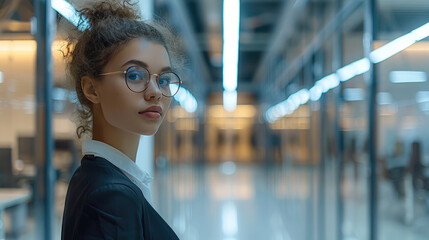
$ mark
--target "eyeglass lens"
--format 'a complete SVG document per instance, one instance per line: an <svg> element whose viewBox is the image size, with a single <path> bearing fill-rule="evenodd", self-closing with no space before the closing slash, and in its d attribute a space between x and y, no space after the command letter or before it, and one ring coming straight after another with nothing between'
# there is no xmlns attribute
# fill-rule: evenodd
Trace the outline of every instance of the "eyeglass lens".
<svg viewBox="0 0 429 240"><path fill-rule="evenodd" d="M136 92L143 92L147 87L150 81L150 74L148 70L142 67L133 66L127 69L126 74L126 82L130 90ZM174 96L178 92L180 85L180 80L178 76L174 73L170 72L161 73L158 77L157 83L160 90L164 96Z"/></svg>

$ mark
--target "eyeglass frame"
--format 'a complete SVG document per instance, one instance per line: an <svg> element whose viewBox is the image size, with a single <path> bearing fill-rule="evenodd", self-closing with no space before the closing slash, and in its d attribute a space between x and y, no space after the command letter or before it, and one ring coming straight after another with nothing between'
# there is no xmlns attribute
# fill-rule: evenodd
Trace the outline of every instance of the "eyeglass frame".
<svg viewBox="0 0 429 240"><path fill-rule="evenodd" d="M159 74L151 74L149 70L145 67L133 65L133 66L128 67L125 71L117 71L105 73L97 74L100 76L112 75L121 73L124 74L124 80L126 84L128 89L133 92L137 93L141 93L145 91L148 87L152 76L154 76L156 77L156 81L158 88L161 92L164 97L174 97L178 92L182 84L182 80L180 79L179 75L172 71L169 71L163 72ZM145 87L142 91L135 91L130 88L127 82L127 73L132 67L136 67L145 69L149 74L149 81L147 81L147 83ZM163 93L162 93L161 89L159 85L159 76L165 73L171 73L175 75L176 75L179 80L179 86L174 95L168 96Z"/></svg>

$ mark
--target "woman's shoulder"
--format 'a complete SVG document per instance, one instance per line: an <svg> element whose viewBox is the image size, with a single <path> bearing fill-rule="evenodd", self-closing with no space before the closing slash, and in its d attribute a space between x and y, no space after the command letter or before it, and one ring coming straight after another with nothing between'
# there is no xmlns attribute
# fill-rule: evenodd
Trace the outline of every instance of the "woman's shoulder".
<svg viewBox="0 0 429 240"><path fill-rule="evenodd" d="M112 207L123 206L132 207L136 210L142 207L141 204L142 203L141 198L137 192L129 184L117 183L109 183L102 185L98 186L88 193L88 204L95 206L101 207L103 209L109 209ZM123 208L118 210L123 212Z"/></svg>
<svg viewBox="0 0 429 240"><path fill-rule="evenodd" d="M141 199L143 197L140 191L122 171L104 158L91 156L84 156L81 162L81 166L77 169L70 182L69 187L82 190L85 189L87 194L97 194L97 195L121 193L131 195L135 198Z"/></svg>
<svg viewBox="0 0 429 240"><path fill-rule="evenodd" d="M125 184L115 183L109 183L91 188L73 201L66 201L64 216L66 223L62 225L66 228L64 235L76 234L76 239L98 239L143 239L143 226L142 219L144 209L143 202L136 192L129 186Z"/></svg>
<svg viewBox="0 0 429 240"><path fill-rule="evenodd" d="M81 161L81 165L80 169L81 173L87 177L98 178L105 181L124 180L128 179L119 168L114 165L107 160L101 157L97 157L92 155L85 155Z"/></svg>

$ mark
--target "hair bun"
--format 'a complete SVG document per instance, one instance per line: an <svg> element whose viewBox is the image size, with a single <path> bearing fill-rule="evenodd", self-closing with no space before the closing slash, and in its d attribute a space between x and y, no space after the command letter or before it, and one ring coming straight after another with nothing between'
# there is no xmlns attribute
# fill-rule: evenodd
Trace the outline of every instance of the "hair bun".
<svg viewBox="0 0 429 240"><path fill-rule="evenodd" d="M80 24L84 24L84 22L88 23L92 27L97 26L101 22L108 20L123 19L131 19L136 20L140 18L140 17L136 8L136 3L133 3L128 0L122 1L108 1L96 2L91 6L80 10L81 15L81 19Z"/></svg>

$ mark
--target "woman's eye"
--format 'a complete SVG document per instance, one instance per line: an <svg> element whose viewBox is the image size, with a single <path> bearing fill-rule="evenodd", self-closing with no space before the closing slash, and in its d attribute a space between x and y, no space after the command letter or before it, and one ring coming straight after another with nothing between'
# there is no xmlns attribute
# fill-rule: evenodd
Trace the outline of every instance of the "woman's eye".
<svg viewBox="0 0 429 240"><path fill-rule="evenodd" d="M169 85L171 80L170 77L166 76L161 76L159 80L159 85L161 86L165 86Z"/></svg>
<svg viewBox="0 0 429 240"><path fill-rule="evenodd" d="M131 80L138 80L138 75L134 73L132 73L128 75L128 78Z"/></svg>
<svg viewBox="0 0 429 240"><path fill-rule="evenodd" d="M136 81L145 80L144 73L136 72L129 72L127 75L127 79L131 81Z"/></svg>

